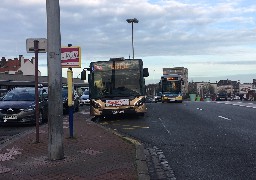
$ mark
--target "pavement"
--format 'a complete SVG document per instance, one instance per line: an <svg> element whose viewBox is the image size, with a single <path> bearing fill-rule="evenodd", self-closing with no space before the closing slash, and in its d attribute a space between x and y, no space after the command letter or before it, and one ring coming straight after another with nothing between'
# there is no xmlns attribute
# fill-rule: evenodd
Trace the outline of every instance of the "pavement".
<svg viewBox="0 0 256 180"><path fill-rule="evenodd" d="M9 140L0 147L0 179L9 180L21 179L26 180L35 179L39 180L44 179L50 180L52 179L56 180L67 179L77 180L81 179L86 180L116 180L120 179L125 180L146 180L150 179L147 166L143 145L138 142L137 141L124 136L91 121L89 114L85 111L74 113L74 137L70 138L68 123L68 116L63 116L63 126L64 132L63 137L64 159L52 161L48 159L48 125L46 124L40 126L39 143L35 143L36 139L36 128L28 132L19 135Z"/></svg>

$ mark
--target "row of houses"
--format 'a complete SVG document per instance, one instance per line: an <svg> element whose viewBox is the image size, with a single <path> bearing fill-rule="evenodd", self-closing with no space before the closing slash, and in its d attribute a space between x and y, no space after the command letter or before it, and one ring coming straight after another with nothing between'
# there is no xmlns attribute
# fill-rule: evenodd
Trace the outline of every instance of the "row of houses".
<svg viewBox="0 0 256 180"><path fill-rule="evenodd" d="M227 93L230 97L239 96L243 96L247 99L248 99L252 98L249 96L255 96L256 86L256 79L254 79L253 78L252 83L240 83L240 81L234 81L230 80L226 79L228 80L219 80L221 81L215 83L205 82L190 82L189 85L189 93L194 93L203 97L206 95L215 95L222 92Z"/></svg>
<svg viewBox="0 0 256 180"><path fill-rule="evenodd" d="M30 59L26 59L22 56L24 55L19 55L19 58L9 59L4 58L6 57L2 57L0 63L0 73L3 74L16 74L31 75L35 75L35 58L33 57ZM41 76L41 72L39 70L38 72L38 76Z"/></svg>
<svg viewBox="0 0 256 180"><path fill-rule="evenodd" d="M2 57L0 63L0 95L14 87L35 86L35 58L30 59L26 59L22 56L24 55L19 55L19 58L9 59L4 58L6 57ZM80 87L88 87L88 83L84 82L85 81L78 79L80 78L73 78L74 86L75 90L76 89ZM38 72L38 83L44 86L48 86L48 76L41 76L41 72L39 70ZM63 85L67 84L67 79L63 77L62 78L61 80Z"/></svg>

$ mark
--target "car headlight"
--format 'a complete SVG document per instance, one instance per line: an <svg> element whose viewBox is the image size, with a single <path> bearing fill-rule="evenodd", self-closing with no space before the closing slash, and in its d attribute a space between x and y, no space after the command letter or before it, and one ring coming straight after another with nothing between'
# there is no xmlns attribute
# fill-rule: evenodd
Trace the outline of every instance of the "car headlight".
<svg viewBox="0 0 256 180"><path fill-rule="evenodd" d="M26 112L31 112L35 111L35 105L29 107L28 108L20 109L21 111Z"/></svg>

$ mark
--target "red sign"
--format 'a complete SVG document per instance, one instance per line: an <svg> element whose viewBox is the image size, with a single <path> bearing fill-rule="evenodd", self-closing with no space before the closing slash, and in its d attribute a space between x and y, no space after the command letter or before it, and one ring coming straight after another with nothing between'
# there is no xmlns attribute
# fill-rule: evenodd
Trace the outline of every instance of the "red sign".
<svg viewBox="0 0 256 180"><path fill-rule="evenodd" d="M61 62L62 68L81 68L81 51L80 47L75 47L75 46L73 47L62 47L61 50Z"/></svg>

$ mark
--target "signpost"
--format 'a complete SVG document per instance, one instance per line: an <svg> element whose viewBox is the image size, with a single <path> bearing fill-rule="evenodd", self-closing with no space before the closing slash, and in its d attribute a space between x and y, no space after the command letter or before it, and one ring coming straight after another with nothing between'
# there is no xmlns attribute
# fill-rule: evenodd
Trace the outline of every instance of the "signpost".
<svg viewBox="0 0 256 180"><path fill-rule="evenodd" d="M69 115L69 122L70 138L73 138L73 107L74 109L73 103L74 105L73 99L74 95L73 94L73 73L72 68L81 68L81 51L80 47L73 46L70 44L69 43L68 47L62 47L61 50L61 64L62 68L68 68L67 75L68 93L68 97Z"/></svg>
<svg viewBox="0 0 256 180"><path fill-rule="evenodd" d="M35 53L35 109L36 115L35 113L36 125L36 143L39 143L39 102L38 85L38 53L45 53L47 48L47 39L43 38L30 38L26 40L26 48L28 53Z"/></svg>

